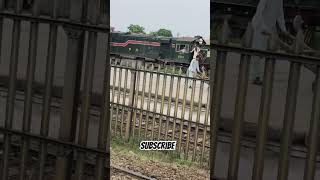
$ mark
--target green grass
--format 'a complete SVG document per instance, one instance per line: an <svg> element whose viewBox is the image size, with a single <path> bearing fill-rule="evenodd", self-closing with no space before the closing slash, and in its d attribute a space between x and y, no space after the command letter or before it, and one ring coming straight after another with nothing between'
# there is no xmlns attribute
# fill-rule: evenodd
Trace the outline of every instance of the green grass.
<svg viewBox="0 0 320 180"><path fill-rule="evenodd" d="M111 148L115 151L121 154L127 155L128 154L133 154L139 158L139 159L146 160L151 160L160 162L171 163L177 163L175 164L190 166L202 168L200 167L204 167L199 163L188 160L181 156L178 152L174 151L142 151L138 148L140 143L143 139L141 137L141 139L137 137L133 138L127 143L121 138L121 137L117 136L116 137L112 137Z"/></svg>

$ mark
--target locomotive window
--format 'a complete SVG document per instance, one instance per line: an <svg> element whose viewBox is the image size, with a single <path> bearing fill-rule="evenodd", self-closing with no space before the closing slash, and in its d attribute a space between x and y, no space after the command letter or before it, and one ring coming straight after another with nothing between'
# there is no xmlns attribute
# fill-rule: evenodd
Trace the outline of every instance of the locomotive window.
<svg viewBox="0 0 320 180"><path fill-rule="evenodd" d="M185 53L189 52L189 45L183 44L177 44L176 47L176 52L181 52Z"/></svg>

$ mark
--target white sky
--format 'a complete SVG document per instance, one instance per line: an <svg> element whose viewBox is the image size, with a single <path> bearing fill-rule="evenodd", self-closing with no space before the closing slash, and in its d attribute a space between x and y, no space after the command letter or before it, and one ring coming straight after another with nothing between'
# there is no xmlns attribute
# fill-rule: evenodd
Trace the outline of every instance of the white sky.
<svg viewBox="0 0 320 180"><path fill-rule="evenodd" d="M210 30L210 0L110 0L111 8L111 26L116 28L114 30L127 32L127 27L131 24L137 24L143 26L146 32L155 31L161 28L170 29L175 37L178 33L182 36L191 36L200 35L206 38L209 38Z"/></svg>

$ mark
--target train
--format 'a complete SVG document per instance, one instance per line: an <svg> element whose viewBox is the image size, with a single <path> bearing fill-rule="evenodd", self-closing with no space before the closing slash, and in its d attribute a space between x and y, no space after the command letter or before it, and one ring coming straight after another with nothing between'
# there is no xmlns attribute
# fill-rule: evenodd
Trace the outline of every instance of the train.
<svg viewBox="0 0 320 180"><path fill-rule="evenodd" d="M200 52L201 58L199 63L203 68L209 69L210 48L210 44L208 40L204 40L201 36L189 37L165 37L149 35L141 34L130 33L120 32L111 32L110 49L110 53L111 57L118 57L137 60L142 60L146 62L152 62L156 63L183 66L188 66L192 60L193 54L192 50L196 45L200 48Z"/></svg>

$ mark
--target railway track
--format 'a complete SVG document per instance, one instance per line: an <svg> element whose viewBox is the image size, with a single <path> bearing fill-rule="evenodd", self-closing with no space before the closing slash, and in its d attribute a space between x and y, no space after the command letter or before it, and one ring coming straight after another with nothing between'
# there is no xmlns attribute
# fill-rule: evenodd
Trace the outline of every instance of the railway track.
<svg viewBox="0 0 320 180"><path fill-rule="evenodd" d="M143 180L156 180L156 178L146 176L141 174L141 173L129 170L124 168L113 166L111 166L111 170L113 171L112 174L112 176L117 175L117 173L121 173L126 176Z"/></svg>

